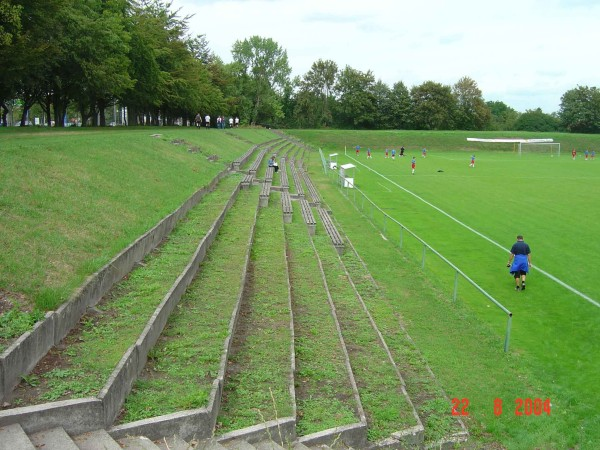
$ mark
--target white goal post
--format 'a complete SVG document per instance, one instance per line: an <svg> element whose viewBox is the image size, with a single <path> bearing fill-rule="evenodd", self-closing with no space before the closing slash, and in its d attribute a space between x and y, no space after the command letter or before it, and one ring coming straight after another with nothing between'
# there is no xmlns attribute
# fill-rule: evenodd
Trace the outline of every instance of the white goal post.
<svg viewBox="0 0 600 450"><path fill-rule="evenodd" d="M512 143L515 149L518 149L519 156L521 156L523 152L532 153L538 153L547 154L551 156L560 156L560 143L554 142L552 138L527 139L513 138L467 138L467 141L474 142L497 143Z"/></svg>
<svg viewBox="0 0 600 450"><path fill-rule="evenodd" d="M546 154L550 156L560 156L560 143L554 142L548 143L542 143L520 142L519 145L519 156L521 156L523 152L531 153L535 153Z"/></svg>

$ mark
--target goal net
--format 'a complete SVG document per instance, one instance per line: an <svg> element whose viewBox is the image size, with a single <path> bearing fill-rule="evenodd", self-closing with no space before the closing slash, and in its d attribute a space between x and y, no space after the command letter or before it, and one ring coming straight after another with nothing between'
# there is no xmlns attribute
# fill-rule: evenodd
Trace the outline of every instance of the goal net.
<svg viewBox="0 0 600 450"><path fill-rule="evenodd" d="M550 156L560 156L560 143L554 142L547 142L543 143L539 142L535 143L529 142L520 142L518 150L520 156L524 153L529 153L544 154Z"/></svg>

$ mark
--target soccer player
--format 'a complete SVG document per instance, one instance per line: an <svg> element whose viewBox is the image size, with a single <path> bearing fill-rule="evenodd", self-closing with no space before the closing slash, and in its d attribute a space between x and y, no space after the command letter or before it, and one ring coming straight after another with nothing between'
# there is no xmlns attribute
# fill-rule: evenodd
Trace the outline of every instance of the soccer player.
<svg viewBox="0 0 600 450"><path fill-rule="evenodd" d="M416 164L416 159L413 155L411 162L411 164L412 174L416 173L415 172Z"/></svg>
<svg viewBox="0 0 600 450"><path fill-rule="evenodd" d="M529 245L525 243L522 235L518 235L516 244L513 244L507 265L510 269L510 274L514 276L515 282L515 291L524 291L526 286L526 276L528 273L531 266L531 253Z"/></svg>
<svg viewBox="0 0 600 450"><path fill-rule="evenodd" d="M360 147L358 144L355 148L356 152L356 156L358 157L359 155Z"/></svg>
<svg viewBox="0 0 600 450"><path fill-rule="evenodd" d="M424 147L422 150L422 157L424 158L426 157L427 149Z"/></svg>
<svg viewBox="0 0 600 450"><path fill-rule="evenodd" d="M395 159L396 154L396 150L394 149L392 149L392 159Z"/></svg>
<svg viewBox="0 0 600 450"><path fill-rule="evenodd" d="M595 158L595 150L592 150L591 153L591 160L594 160Z"/></svg>
<svg viewBox="0 0 600 450"><path fill-rule="evenodd" d="M587 161L588 159L589 151L586 149L584 152L585 160Z"/></svg>
<svg viewBox="0 0 600 450"><path fill-rule="evenodd" d="M400 154L399 156L403 157L404 156L405 148L402 146L401 145Z"/></svg>
<svg viewBox="0 0 600 450"><path fill-rule="evenodd" d="M386 147L385 152L385 158L388 158L389 152L389 151Z"/></svg>
<svg viewBox="0 0 600 450"><path fill-rule="evenodd" d="M369 147L367 150L367 159L371 159L372 157L371 153L371 149Z"/></svg>
<svg viewBox="0 0 600 450"><path fill-rule="evenodd" d="M474 154L471 156L470 167L474 168L475 166L475 156Z"/></svg>
<svg viewBox="0 0 600 450"><path fill-rule="evenodd" d="M572 151L572 159L575 160L577 153L575 147Z"/></svg>

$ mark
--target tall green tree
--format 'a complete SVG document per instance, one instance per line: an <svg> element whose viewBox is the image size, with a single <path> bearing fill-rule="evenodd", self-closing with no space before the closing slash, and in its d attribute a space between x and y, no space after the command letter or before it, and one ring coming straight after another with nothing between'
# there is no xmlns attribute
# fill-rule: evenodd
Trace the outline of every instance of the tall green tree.
<svg viewBox="0 0 600 450"><path fill-rule="evenodd" d="M454 125L456 129L469 130L484 130L489 124L491 120L491 112L483 99L482 94L475 81L468 77L462 77L453 87L453 93L456 98L457 106L455 121Z"/></svg>
<svg viewBox="0 0 600 450"><path fill-rule="evenodd" d="M373 91L375 98L376 111L375 128L378 129L393 129L394 127L393 111L394 107L394 101L391 95L391 89L380 80L373 85Z"/></svg>
<svg viewBox="0 0 600 450"><path fill-rule="evenodd" d="M0 0L0 47L7 46L11 44L15 36L20 32L21 26L21 19L20 15L22 7L18 5L11 4L10 0Z"/></svg>
<svg viewBox="0 0 600 450"><path fill-rule="evenodd" d="M414 129L433 130L453 130L455 125L454 120L457 108L457 103L456 98L453 94L450 86L444 85L432 81L428 81L418 86L414 86L411 90L412 122Z"/></svg>
<svg viewBox="0 0 600 450"><path fill-rule="evenodd" d="M270 38L264 38L256 35L242 41L236 41L233 46L232 53L234 61L238 63L243 71L243 87L245 95L252 99L252 109L249 120L252 125L261 122L270 123L279 119L283 116L281 99L285 87L289 80L291 69L288 62L287 52Z"/></svg>
<svg viewBox="0 0 600 450"><path fill-rule="evenodd" d="M338 102L336 107L337 112L336 117L338 125L343 128L374 129L376 125L377 113L376 97L374 92L375 80L371 71L364 73L347 66L340 73L335 88Z"/></svg>
<svg viewBox="0 0 600 450"><path fill-rule="evenodd" d="M500 101L489 101L485 103L489 109L491 114L491 118L487 128L489 130L498 131L513 130L515 129L514 125L520 115L517 111Z"/></svg>
<svg viewBox="0 0 600 450"><path fill-rule="evenodd" d="M301 102L299 102L300 110L299 114L305 115L300 120L306 120L313 127L317 128L330 125L333 119L332 115L333 91L335 85L338 68L336 63L330 60L324 60L320 59L313 63L310 70L303 77L301 82L299 83Z"/></svg>
<svg viewBox="0 0 600 450"><path fill-rule="evenodd" d="M568 91L561 97L561 102L559 112L559 116L563 126L570 132L587 133L600 133L600 91L597 87L579 86Z"/></svg>
<svg viewBox="0 0 600 450"><path fill-rule="evenodd" d="M391 118L394 129L410 129L411 125L411 99L409 90L402 81L401 81L394 84L390 93L390 97L392 101L391 110Z"/></svg>
<svg viewBox="0 0 600 450"><path fill-rule="evenodd" d="M559 125L559 121L557 117L545 113L539 108L532 110L528 110L524 113L521 114L515 123L514 130L525 131L546 132L557 131Z"/></svg>

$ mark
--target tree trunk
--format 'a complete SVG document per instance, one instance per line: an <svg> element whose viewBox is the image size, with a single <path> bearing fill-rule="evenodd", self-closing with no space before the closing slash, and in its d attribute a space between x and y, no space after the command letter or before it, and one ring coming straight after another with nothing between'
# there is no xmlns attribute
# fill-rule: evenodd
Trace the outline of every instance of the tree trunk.
<svg viewBox="0 0 600 450"><path fill-rule="evenodd" d="M0 102L0 107L2 111L1 116L1 126L6 127L8 126L7 117L9 111L7 106L6 106L4 102Z"/></svg>

